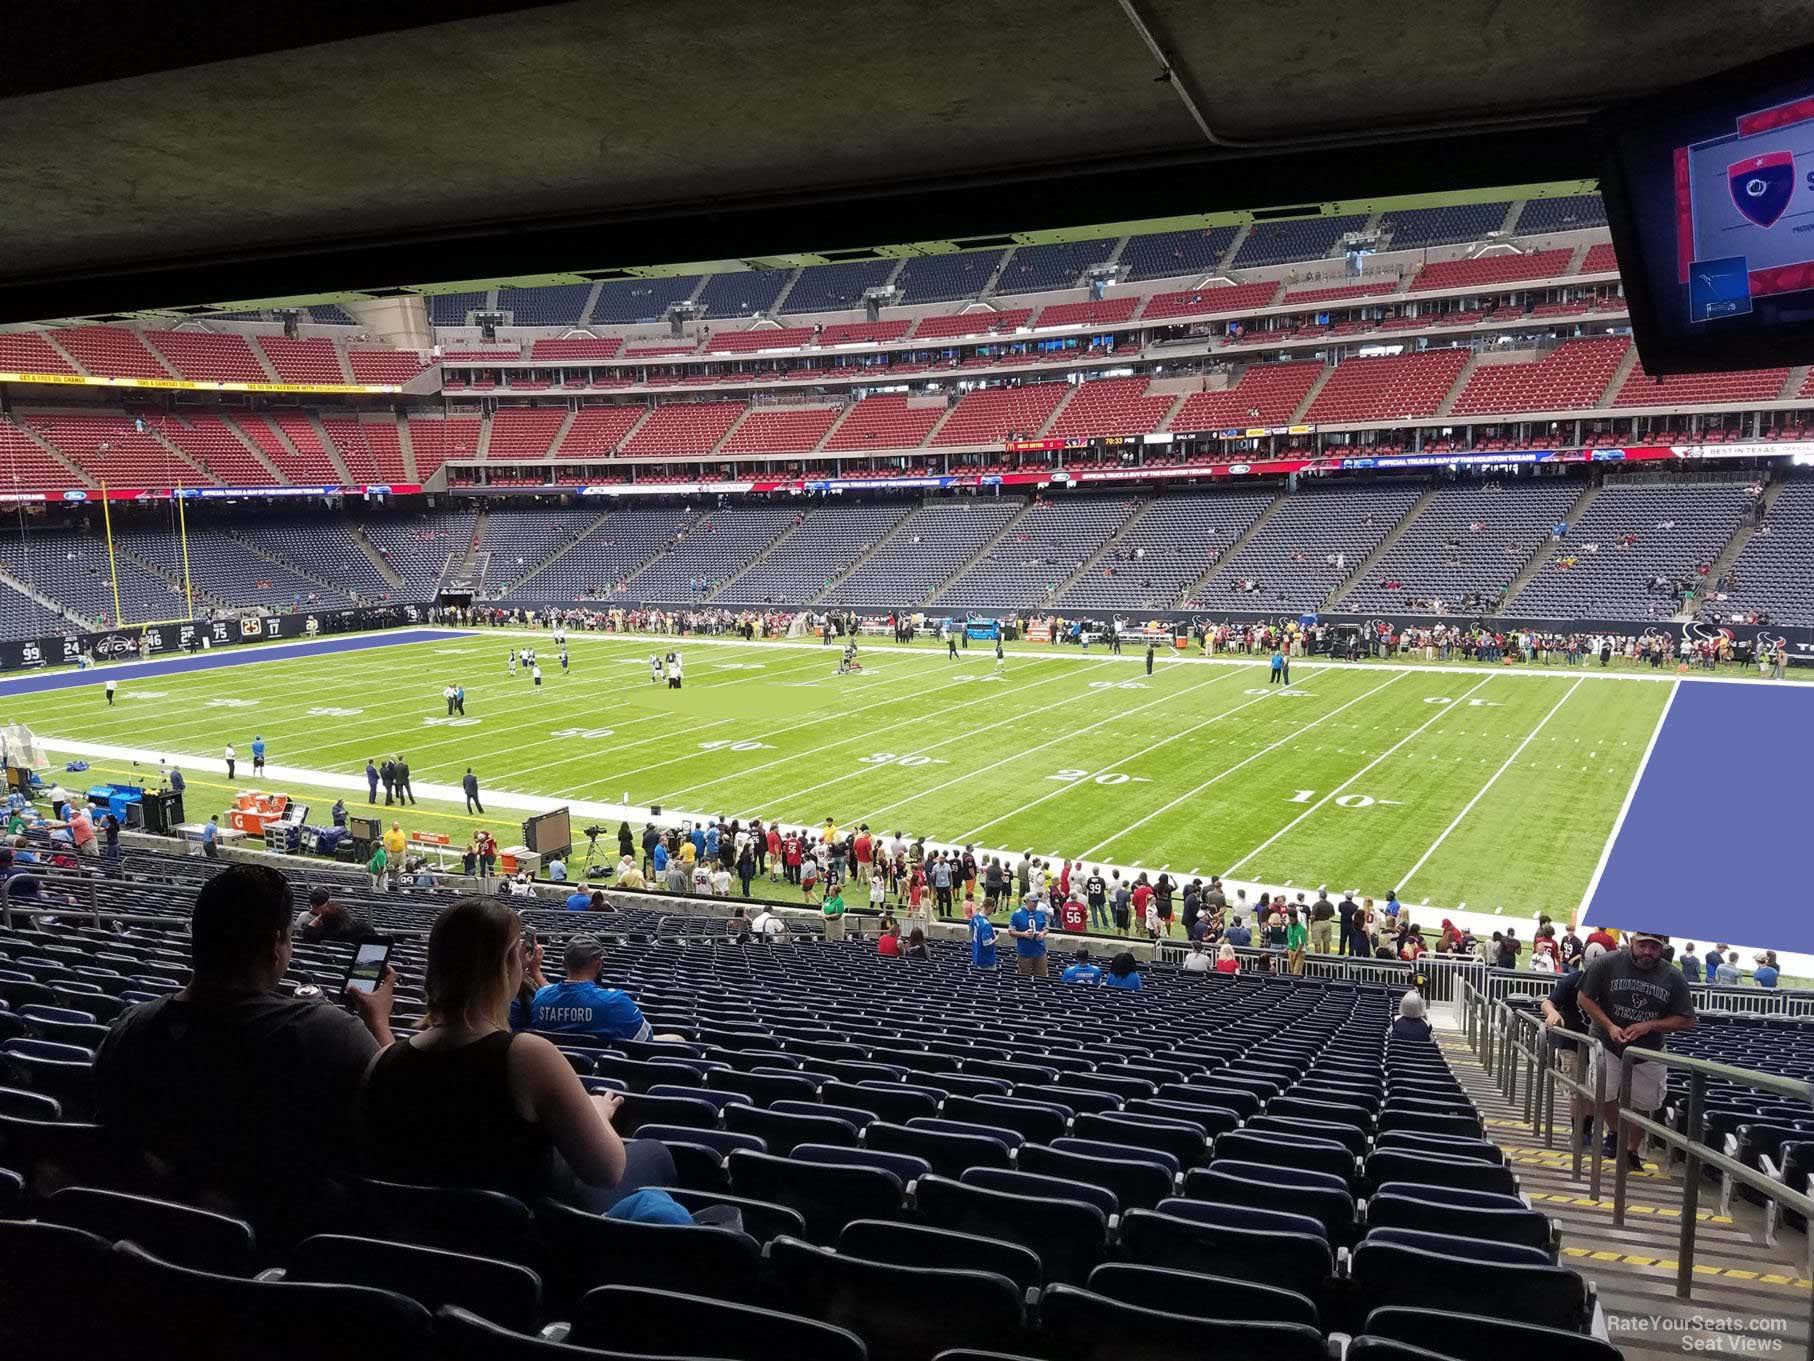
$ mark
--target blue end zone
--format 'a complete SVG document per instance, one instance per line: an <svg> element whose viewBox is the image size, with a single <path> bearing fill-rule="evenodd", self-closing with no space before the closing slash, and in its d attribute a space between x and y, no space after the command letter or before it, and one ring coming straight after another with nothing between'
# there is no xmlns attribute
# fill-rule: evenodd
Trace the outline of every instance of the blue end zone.
<svg viewBox="0 0 1814 1361"><path fill-rule="evenodd" d="M0 680L0 697L103 684L107 681L157 677L274 661L473 636L469 632L413 629L327 637L280 644L228 647L137 662L105 665L84 671L64 671Z"/></svg>
<svg viewBox="0 0 1814 1361"><path fill-rule="evenodd" d="M1804 686L1748 686L1681 682L1589 907L1594 922L1630 929L1649 929L1700 942L1739 938L1795 952L1814 952L1814 918L1801 899L1809 876L1807 754L1814 746L1814 690ZM1733 915L1742 898L1744 922Z"/></svg>

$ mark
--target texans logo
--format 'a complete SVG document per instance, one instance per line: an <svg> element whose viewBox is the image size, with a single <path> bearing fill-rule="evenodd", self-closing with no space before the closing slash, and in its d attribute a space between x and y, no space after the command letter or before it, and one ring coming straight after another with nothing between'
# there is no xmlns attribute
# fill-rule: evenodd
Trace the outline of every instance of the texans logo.
<svg viewBox="0 0 1814 1361"><path fill-rule="evenodd" d="M1729 189L1735 206L1744 217L1759 227L1770 228L1780 219L1789 204L1795 184L1793 154L1787 151L1777 151L1746 159L1728 166Z"/></svg>

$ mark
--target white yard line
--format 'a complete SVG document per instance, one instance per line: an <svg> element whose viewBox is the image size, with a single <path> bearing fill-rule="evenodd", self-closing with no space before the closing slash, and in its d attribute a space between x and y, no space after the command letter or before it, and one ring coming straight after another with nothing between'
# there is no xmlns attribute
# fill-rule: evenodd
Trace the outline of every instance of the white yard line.
<svg viewBox="0 0 1814 1361"><path fill-rule="evenodd" d="M1177 807L1262 756L1266 755L1366 699L1403 679L1406 672L1401 671L1369 690L1344 702L1328 713L1301 726L1285 736L1220 772L1085 850L1082 854L1086 859L1104 848L1114 844L1141 826Z"/></svg>
<svg viewBox="0 0 1814 1361"><path fill-rule="evenodd" d="M1074 739L1103 726L1178 698L1230 677L1214 677L1187 688L1095 721L1077 729L1063 733L974 770L966 771L925 789L854 817L850 821L860 824L869 818L913 802L981 775L1041 750ZM1028 715L1021 714L1008 721L1019 721Z"/></svg>
<svg viewBox="0 0 1814 1361"><path fill-rule="evenodd" d="M1234 874L1240 867L1255 858L1305 820L1340 795L1352 784L1454 710L1462 707L1462 703L1495 677L1488 675L1466 691L1454 703L1437 707L1437 712L1345 780L1259 845L1228 867L1225 876Z"/></svg>
<svg viewBox="0 0 1814 1361"><path fill-rule="evenodd" d="M1671 689L1641 757L1603 847L1598 861L1582 896L1579 923L1585 924L1613 850L1651 759L1680 687L1679 681Z"/></svg>
<svg viewBox="0 0 1814 1361"><path fill-rule="evenodd" d="M1278 692L1269 692L1245 701L1155 742L1135 752L1124 755L1079 779L1063 783L1050 791L959 835L958 840L968 842L984 830L1015 817L1049 800L1090 784L1099 776L1111 773L1123 766L1259 703L1278 696Z"/></svg>
<svg viewBox="0 0 1814 1361"><path fill-rule="evenodd" d="M1580 686L1583 679L1577 678L1559 700L1543 716L1479 790L1474 795L1408 871L1398 879L1398 892L1404 896L1411 881L1481 800L1487 794Z"/></svg>

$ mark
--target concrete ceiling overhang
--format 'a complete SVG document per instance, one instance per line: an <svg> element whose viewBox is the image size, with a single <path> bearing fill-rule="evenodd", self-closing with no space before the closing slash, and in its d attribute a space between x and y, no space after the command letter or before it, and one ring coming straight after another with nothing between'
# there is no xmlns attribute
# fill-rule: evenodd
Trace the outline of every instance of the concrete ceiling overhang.
<svg viewBox="0 0 1814 1361"><path fill-rule="evenodd" d="M1203 212L1587 178L1595 172L1580 124L1593 108L1814 40L1814 8L1789 0L1604 0L1575 4L1462 0L1393 6L1289 0L859 0L577 0L562 4L397 0L283 6L190 2L122 7L115 23L96 22L96 6L25 6L7 18L0 67L0 322L271 296L655 266L683 260L728 262Z"/></svg>

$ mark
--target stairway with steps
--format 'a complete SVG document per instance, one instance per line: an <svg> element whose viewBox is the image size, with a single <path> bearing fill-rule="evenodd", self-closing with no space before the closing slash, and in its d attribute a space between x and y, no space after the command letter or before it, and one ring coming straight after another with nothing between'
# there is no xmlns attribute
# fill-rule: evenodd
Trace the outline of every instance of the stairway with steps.
<svg viewBox="0 0 1814 1361"><path fill-rule="evenodd" d="M1609 406L1620 392L1631 373L1638 363L1638 350L1636 344L1628 346L1618 365L1615 369L1607 386L1595 402L1595 406Z"/></svg>
<svg viewBox="0 0 1814 1361"><path fill-rule="evenodd" d="M1708 1180L1699 1188L1692 1300L1675 1298L1682 1200L1680 1170L1646 1151L1644 1172L1629 1172L1626 1223L1613 1224L1613 1164L1603 1164L1600 1200L1591 1198L1590 1158L1583 1156L1578 1177L1566 1138L1565 1092L1558 1088L1554 1147L1545 1147L1543 1132L1526 1121L1522 1068L1515 1102L1506 1100L1459 1030L1438 1028L1437 1039L1456 1077L1478 1107L1487 1137L1500 1147L1531 1205L1556 1220L1562 1232L1560 1264L1582 1273L1596 1287L1611 1339L1630 1361L1655 1361L1694 1353L1685 1344L1697 1338L1699 1351L1728 1356L1805 1356L1808 1349L1810 1280L1804 1236L1784 1227L1775 1246L1764 1244L1762 1209L1735 1195L1731 1215L1720 1215L1718 1186Z"/></svg>
<svg viewBox="0 0 1814 1361"><path fill-rule="evenodd" d="M297 561L291 560L269 551L252 537L232 527L226 527L224 532L252 555L294 574L315 582L336 595L346 592L347 588ZM392 585L401 584L399 580Z"/></svg>
<svg viewBox="0 0 1814 1361"><path fill-rule="evenodd" d="M184 588L183 573L170 571L135 552L116 539L112 550L123 561L132 563L143 571L164 581L180 592ZM231 608L232 602L208 590L196 579L192 571L188 588L195 601L216 608Z"/></svg>
<svg viewBox="0 0 1814 1361"><path fill-rule="evenodd" d="M260 466L267 471L274 485L282 485L289 481L261 447L238 425L232 421L222 417L219 422L220 427L230 433L246 451L248 456L256 460Z"/></svg>
<svg viewBox="0 0 1814 1361"><path fill-rule="evenodd" d="M1153 504L1153 498L1141 498L1134 503L1127 515L1112 534L1108 536L1101 547L1055 587L1051 596L1052 602L1062 598L1065 591L1088 575L1105 555L1124 542L1142 521Z"/></svg>
<svg viewBox="0 0 1814 1361"><path fill-rule="evenodd" d="M1512 611L1518 595L1537 575L1554 554L1562 541L1552 538L1540 548L1504 591L1498 613ZM1563 517L1569 525L1577 525L1598 491L1598 485L1589 485Z"/></svg>
<svg viewBox="0 0 1814 1361"><path fill-rule="evenodd" d="M95 483L72 458L66 455L26 421L21 419L14 422L13 428L21 435L67 471L72 486L83 487L94 487Z"/></svg>
<svg viewBox="0 0 1814 1361"><path fill-rule="evenodd" d="M1378 545L1354 569L1350 576L1333 589L1322 605L1325 610L1334 609L1343 597L1353 589L1355 585L1365 580L1374 567L1391 549L1435 498L1441 486L1432 485L1425 491Z"/></svg>
<svg viewBox="0 0 1814 1361"><path fill-rule="evenodd" d="M325 453L340 477L342 485L348 485L365 480L363 478L355 479L352 475L337 444L328 433L318 412L310 412L307 416L307 422L321 448Z"/></svg>
<svg viewBox="0 0 1814 1361"><path fill-rule="evenodd" d="M1289 493L1280 492L1245 531L1212 563L1204 573L1186 589L1182 599L1186 604L1214 578L1279 512L1288 501Z"/></svg>
<svg viewBox="0 0 1814 1361"><path fill-rule="evenodd" d="M400 453L408 481L415 484L420 484L422 480L417 468L414 450L407 419L395 418Z"/></svg>
<svg viewBox="0 0 1814 1361"><path fill-rule="evenodd" d="M809 605L818 603L861 568L885 545L895 539L922 503L912 500L903 504L900 514L892 526L873 543L870 548L846 569L827 582L824 587L810 598Z"/></svg>
<svg viewBox="0 0 1814 1361"><path fill-rule="evenodd" d="M920 600L911 602L916 605L924 605L938 600L944 592L950 588L987 556L994 547L1005 542L1036 503L1034 498L1029 498L1010 518L994 536L981 545L952 572Z"/></svg>
<svg viewBox="0 0 1814 1361"><path fill-rule="evenodd" d="M766 561L774 552L807 526L811 517L809 512L802 519L786 528L739 569L719 584L708 596L707 600L715 600L727 589L760 564Z"/></svg>
<svg viewBox="0 0 1814 1361"><path fill-rule="evenodd" d="M504 588L505 593L520 589L523 584L536 576L592 535L604 524L608 516L607 512L600 514L578 534L531 567Z"/></svg>
<svg viewBox="0 0 1814 1361"><path fill-rule="evenodd" d="M1481 355L1477 353L1468 360L1435 410L1435 418L1447 417L1452 411L1455 403L1466 388L1480 365Z"/></svg>
<svg viewBox="0 0 1814 1361"><path fill-rule="evenodd" d="M0 570L0 584L32 600L43 608L60 616L85 630L93 624L93 620L84 616L77 611L45 594L28 581L8 571Z"/></svg>
<svg viewBox="0 0 1814 1361"><path fill-rule="evenodd" d="M1711 564L1703 579L1708 592L1715 590L1718 582L1726 575L1769 514L1787 484L1785 480L1777 478L1767 482L1760 500L1761 514L1756 517L1747 515L1736 528L1731 537ZM1674 616L1677 621L1693 620L1699 601L1698 596L1690 598L1690 606Z"/></svg>
<svg viewBox="0 0 1814 1361"><path fill-rule="evenodd" d="M1288 424L1299 424L1304 422L1306 415L1324 387L1336 371L1336 365L1325 365L1323 369L1292 413Z"/></svg>
<svg viewBox="0 0 1814 1361"><path fill-rule="evenodd" d="M371 541L362 526L349 521L347 527L352 540L370 560L382 578L394 589L402 589L405 585L404 579Z"/></svg>

